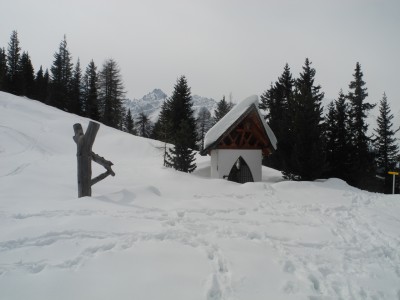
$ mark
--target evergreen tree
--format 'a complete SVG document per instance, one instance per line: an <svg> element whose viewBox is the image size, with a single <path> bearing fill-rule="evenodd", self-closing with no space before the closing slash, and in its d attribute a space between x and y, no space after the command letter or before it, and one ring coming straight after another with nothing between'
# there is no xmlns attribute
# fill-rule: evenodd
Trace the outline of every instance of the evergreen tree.
<svg viewBox="0 0 400 300"><path fill-rule="evenodd" d="M176 133L175 138L175 144L173 148L168 151L167 150L165 164L167 167L171 167L177 170L189 173L193 172L196 168L195 159L195 152L187 146L187 141L191 139L191 131L192 129L187 120L182 120L180 123L180 127Z"/></svg>
<svg viewBox="0 0 400 300"><path fill-rule="evenodd" d="M204 146L204 140L205 136L208 131L212 126L212 119L211 114L207 108L206 107L202 107L199 111L196 121L197 125L197 134L199 138L200 147L198 147L202 150Z"/></svg>
<svg viewBox="0 0 400 300"><path fill-rule="evenodd" d="M314 84L314 80L316 71L311 67L311 63L307 58L303 67L303 71L295 83L294 108L293 148L288 166L284 169L284 175L288 178L298 180L314 180L320 177L326 169L326 165L323 140L323 128L322 107L321 103L325 93L320 92L321 87Z"/></svg>
<svg viewBox="0 0 400 300"><path fill-rule="evenodd" d="M325 132L326 146L327 160L330 165L329 167L332 167L331 162L332 162L334 158L334 154L337 137L336 116L335 102L331 101L328 105L328 111L326 116L325 117ZM327 173L330 175L330 172ZM327 177L331 177L333 176L329 176Z"/></svg>
<svg viewBox="0 0 400 300"><path fill-rule="evenodd" d="M167 147L167 143L170 143L172 138L171 139L172 134L171 127L171 122L168 115L169 113L169 101L165 100L162 105L158 120L156 122L153 127L151 137L154 139L165 142L164 143L163 152L163 162L164 166L168 166L167 158L167 154L168 150Z"/></svg>
<svg viewBox="0 0 400 300"><path fill-rule="evenodd" d="M33 99L40 100L38 101L44 102L44 101L41 96L42 84L43 86L44 78L44 74L42 66L41 65L37 73L36 74L34 82L34 92Z"/></svg>
<svg viewBox="0 0 400 300"><path fill-rule="evenodd" d="M138 131L140 136L142 137L146 137L146 138L150 137L152 128L150 119L148 117L144 112L141 112L136 123L136 124L138 127Z"/></svg>
<svg viewBox="0 0 400 300"><path fill-rule="evenodd" d="M71 92L72 70L73 66L71 56L67 46L66 35L63 40L60 44L59 49L54 55L54 59L53 64L51 68L51 90L50 101L51 105L56 107L67 111L71 111L72 106L71 99Z"/></svg>
<svg viewBox="0 0 400 300"><path fill-rule="evenodd" d="M335 101L330 103L328 109L328 113L325 119L325 130L326 146L327 160L329 165L329 169L327 173L327 177L336 177L348 181L350 178L350 165L351 165L349 153L350 145L349 118L349 110L348 105L346 102L346 97L341 90L338 99Z"/></svg>
<svg viewBox="0 0 400 300"><path fill-rule="evenodd" d="M40 91L42 92L41 96L44 102L48 104L50 103L50 92L49 94L50 86L50 77L48 69L46 67L46 70L44 74L43 81L43 89Z"/></svg>
<svg viewBox="0 0 400 300"><path fill-rule="evenodd" d="M9 45L8 43L7 60L8 65L7 72L8 70L7 79L8 92L18 95L19 94L18 87L18 76L20 57L20 51L21 49L19 45L18 33L14 30L11 35Z"/></svg>
<svg viewBox="0 0 400 300"><path fill-rule="evenodd" d="M232 109L234 103L230 102L229 103L225 100L225 96L223 96L223 98L217 103L217 107L214 112L214 124L216 123L221 119Z"/></svg>
<svg viewBox="0 0 400 300"><path fill-rule="evenodd" d="M7 91L7 75L8 71L7 64L7 57L6 52L4 48L0 48L0 91Z"/></svg>
<svg viewBox="0 0 400 300"><path fill-rule="evenodd" d="M16 83L18 94L25 96L29 98L33 98L34 94L34 88L35 80L34 69L28 52L23 52L20 59L18 66L18 70L16 78L18 79Z"/></svg>
<svg viewBox="0 0 400 300"><path fill-rule="evenodd" d="M294 99L293 95L294 81L288 64L286 64L283 73L278 79L278 81L271 85L270 89L265 92L261 95L261 101L258 108L265 110L266 114L265 118L277 138L277 150L268 157L264 159L264 164L270 167L280 170L285 170L290 160L293 146L293 122L294 116L293 103Z"/></svg>
<svg viewBox="0 0 400 300"><path fill-rule="evenodd" d="M166 165L181 171L188 172L193 171L196 166L193 164L194 156L193 149L196 149L196 144L197 140L195 119L193 115L193 112L190 89L187 84L186 76L181 76L178 80L174 88L174 92L168 102L165 113L166 118L165 123L168 124L168 129L170 136L166 138L176 146L167 153L166 161Z"/></svg>
<svg viewBox="0 0 400 300"><path fill-rule="evenodd" d="M137 131L135 127L134 121L132 116L131 111L132 110L128 109L125 117L124 124L124 131L134 135L137 135Z"/></svg>
<svg viewBox="0 0 400 300"><path fill-rule="evenodd" d="M34 93L33 98L42 102L46 102L48 93L49 78L48 71L46 68L46 73L43 72L43 69L41 65L35 77L34 84Z"/></svg>
<svg viewBox="0 0 400 300"><path fill-rule="evenodd" d="M186 120L187 124L186 125L189 129L189 133L188 138L186 142L187 147L192 149L196 149L197 138L196 129L196 125L193 108L192 109L193 104L191 100L191 94L190 89L187 84L186 76L181 76L178 80L176 84L172 95L168 102L167 117L170 124L170 128L171 140L174 144L176 136L176 132L180 131L182 121Z"/></svg>
<svg viewBox="0 0 400 300"><path fill-rule="evenodd" d="M161 110L160 111L159 116L153 127L151 137L154 139L161 141L170 143L172 134L171 131L171 124L169 116L169 100L166 99L161 106Z"/></svg>
<svg viewBox="0 0 400 300"><path fill-rule="evenodd" d="M374 130L376 135L375 143L376 153L376 161L378 174L383 177L385 177L385 182L383 191L387 193L391 193L391 186L392 178L388 174L389 171L393 171L395 167L398 158L399 152L399 148L396 142L395 134L399 131L399 129L395 130L392 129L393 125L392 120L394 117L390 109L385 92L380 102L379 109L380 113L377 119L377 125L378 127Z"/></svg>
<svg viewBox="0 0 400 300"><path fill-rule="evenodd" d="M87 67L83 79L83 101L82 105L83 115L93 120L99 121L100 117L98 99L98 82L97 67L92 59Z"/></svg>
<svg viewBox="0 0 400 300"><path fill-rule="evenodd" d="M350 90L347 97L348 97L350 106L350 131L352 136L350 153L352 164L352 175L350 183L351 184L361 188L366 188L371 186L371 181L374 180L374 172L373 155L370 150L369 144L370 146L371 138L367 135L368 125L366 121L368 111L376 106L364 101L368 97L367 88L364 87L366 83L364 82L360 64L357 61L354 75L354 80L350 82L349 86Z"/></svg>
<svg viewBox="0 0 400 300"><path fill-rule="evenodd" d="M99 74L99 99L100 105L101 119L104 124L115 128L120 129L123 118L125 114L123 104L125 92L118 64L112 59L107 59L103 65L102 69Z"/></svg>
<svg viewBox="0 0 400 300"><path fill-rule="evenodd" d="M82 77L82 73L80 65L80 60L78 59L72 74L70 92L70 112L75 114L82 115L83 115L83 94Z"/></svg>

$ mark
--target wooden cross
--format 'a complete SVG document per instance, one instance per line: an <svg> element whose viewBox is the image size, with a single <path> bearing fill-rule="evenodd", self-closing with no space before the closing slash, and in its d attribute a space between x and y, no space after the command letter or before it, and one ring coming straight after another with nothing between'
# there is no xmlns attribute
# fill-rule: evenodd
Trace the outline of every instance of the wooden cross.
<svg viewBox="0 0 400 300"><path fill-rule="evenodd" d="M91 150L100 125L97 123L90 121L86 133L84 133L81 124L77 123L73 125L75 135L73 139L77 145L77 161L78 169L77 167L78 187L78 197L91 196L91 186L95 184L110 175L115 177L115 174L111 168L113 163L96 154ZM103 166L107 171L92 179L92 174L91 161L93 161Z"/></svg>

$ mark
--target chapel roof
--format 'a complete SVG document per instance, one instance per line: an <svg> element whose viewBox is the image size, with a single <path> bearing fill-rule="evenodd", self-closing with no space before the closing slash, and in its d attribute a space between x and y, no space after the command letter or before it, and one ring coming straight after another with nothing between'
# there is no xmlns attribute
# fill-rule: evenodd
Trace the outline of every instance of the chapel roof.
<svg viewBox="0 0 400 300"><path fill-rule="evenodd" d="M277 145L277 140L273 132L264 119L264 118L258 108L258 96L254 95L247 98L237 104L218 122L206 133L204 141L204 149L201 154L209 153L210 150L215 149L262 149L264 154L270 154Z"/></svg>

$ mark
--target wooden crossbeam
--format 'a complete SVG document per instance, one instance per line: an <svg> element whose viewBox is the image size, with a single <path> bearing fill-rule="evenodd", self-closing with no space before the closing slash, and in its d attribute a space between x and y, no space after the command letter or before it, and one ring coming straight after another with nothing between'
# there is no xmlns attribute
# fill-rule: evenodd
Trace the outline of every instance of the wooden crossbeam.
<svg viewBox="0 0 400 300"><path fill-rule="evenodd" d="M78 188L78 197L91 196L91 186L95 184L110 175L115 177L115 174L111 167L113 163L96 154L91 150L100 125L97 123L90 121L86 133L84 133L81 124L77 123L73 125L74 133L73 139L77 145L77 166ZM92 179L92 172L91 161L101 164L107 171Z"/></svg>

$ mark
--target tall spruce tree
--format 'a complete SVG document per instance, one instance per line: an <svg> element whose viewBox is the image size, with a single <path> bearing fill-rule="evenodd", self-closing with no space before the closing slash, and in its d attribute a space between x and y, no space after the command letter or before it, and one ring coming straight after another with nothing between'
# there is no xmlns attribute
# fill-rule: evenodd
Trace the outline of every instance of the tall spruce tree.
<svg viewBox="0 0 400 300"><path fill-rule="evenodd" d="M34 69L28 52L23 52L20 58L19 65L18 63L17 81L16 83L18 94L25 96L29 98L33 98L34 94L35 84L35 80Z"/></svg>
<svg viewBox="0 0 400 300"><path fill-rule="evenodd" d="M7 60L8 65L7 72L8 70L7 77L7 82L8 92L18 95L19 94L18 85L18 76L20 57L20 51L21 49L19 45L18 33L14 30L11 34L9 44L8 43Z"/></svg>
<svg viewBox="0 0 400 300"><path fill-rule="evenodd" d="M82 77L82 73L80 65L80 62L79 57L73 71L71 80L70 93L70 112L75 114L82 115L83 115L83 94Z"/></svg>
<svg viewBox="0 0 400 300"><path fill-rule="evenodd" d="M171 123L168 116L169 110L169 100L165 100L161 106L161 110L160 111L159 116L153 127L151 137L154 139L165 142L170 142L171 136L171 127L170 123Z"/></svg>
<svg viewBox="0 0 400 300"><path fill-rule="evenodd" d="M192 149L187 146L187 142L191 139L191 132L192 128L189 124L188 120L182 120L180 123L179 128L175 135L174 142L174 147L168 151L167 150L165 164L167 167L171 167L179 171L189 173L193 172L196 168L195 159L195 153Z"/></svg>
<svg viewBox="0 0 400 300"><path fill-rule="evenodd" d="M41 96L41 92L44 79L44 74L42 66L41 65L37 73L36 74L34 84L34 93L33 98L42 102L44 102L44 101Z"/></svg>
<svg viewBox="0 0 400 300"><path fill-rule="evenodd" d="M93 60L91 60L86 69L83 78L83 101L82 105L83 115L93 120L99 121L100 119L99 107L98 98L98 79L97 68Z"/></svg>
<svg viewBox="0 0 400 300"><path fill-rule="evenodd" d="M217 106L214 112L214 124L218 122L221 119L232 109L233 105L232 101L228 103L225 99L225 96L223 96L223 97L217 104Z"/></svg>
<svg viewBox="0 0 400 300"><path fill-rule="evenodd" d="M99 74L99 98L101 118L102 122L106 125L119 129L121 129L122 122L125 115L123 104L125 92L119 67L115 60L111 59L107 59L104 63L102 69Z"/></svg>
<svg viewBox="0 0 400 300"><path fill-rule="evenodd" d="M134 120L132 116L131 111L132 110L128 109L124 120L124 131L134 135L137 135L137 131L136 129Z"/></svg>
<svg viewBox="0 0 400 300"><path fill-rule="evenodd" d="M152 128L150 119L148 117L144 112L141 112L136 122L136 127L137 125L138 132L141 137L146 137L146 138L150 137Z"/></svg>
<svg viewBox="0 0 400 300"><path fill-rule="evenodd" d="M363 78L363 74L360 63L356 62L356 66L353 81L350 82L349 87L350 90L347 97L349 100L350 111L349 109L350 121L351 143L350 153L352 164L352 174L350 184L354 185L361 188L367 188L371 186L371 181L374 181L374 165L373 154L370 150L371 137L368 134L368 124L366 120L369 111L376 106L365 101L368 95Z"/></svg>
<svg viewBox="0 0 400 300"><path fill-rule="evenodd" d="M327 170L327 177L336 177L348 181L350 178L350 169L351 163L349 154L351 138L349 128L349 109L346 101L346 97L341 89L339 93L338 99L330 103L328 109L328 113L325 119L325 129L326 147L327 161L329 166L329 170Z"/></svg>
<svg viewBox="0 0 400 300"><path fill-rule="evenodd" d="M397 162L399 153L399 149L395 135L400 129L394 130L392 129L393 125L392 121L394 117L391 113L390 107L385 92L380 102L379 111L379 115L377 119L377 124L378 128L374 129L376 137L374 142L376 151L376 157L377 171L379 175L385 178L382 191L387 193L391 193L391 182L392 178L388 174L389 171L393 171Z"/></svg>
<svg viewBox="0 0 400 300"><path fill-rule="evenodd" d="M172 95L168 102L166 113L166 123L168 124L170 137L168 138L175 146L167 152L166 165L185 172L191 172L197 167L194 163L194 153L193 149L196 149L197 138L196 129L196 124L193 111L191 97L191 93L185 76L181 76L177 81Z"/></svg>
<svg viewBox="0 0 400 300"><path fill-rule="evenodd" d="M72 58L67 46L66 36L64 34L64 38L60 43L58 52L54 53L54 60L50 70L51 70L51 85L50 104L56 107L67 111L71 111L72 104L71 103L71 92L72 70L73 66L72 62Z"/></svg>
<svg viewBox="0 0 400 300"><path fill-rule="evenodd" d="M48 92L49 80L49 76L47 68L44 74L42 66L40 66L39 70L36 74L34 84L34 94L33 98L42 102L46 102L47 100Z"/></svg>
<svg viewBox="0 0 400 300"><path fill-rule="evenodd" d="M7 69L8 71L7 64L7 57L6 52L4 48L0 48L0 91L6 91L7 89Z"/></svg>
<svg viewBox="0 0 400 300"><path fill-rule="evenodd" d="M294 107L293 147L289 163L284 171L284 175L288 178L298 180L314 180L320 177L324 172L326 168L326 161L324 149L322 107L321 103L325 93L319 91L322 88L314 83L316 70L311 67L311 63L307 58L303 67L303 71L295 82Z"/></svg>
<svg viewBox="0 0 400 300"><path fill-rule="evenodd" d="M50 91L49 93L50 87L50 77L48 69L46 68L43 78L43 83L42 98L45 103L49 104L50 102Z"/></svg>
<svg viewBox="0 0 400 300"><path fill-rule="evenodd" d="M280 170L284 170L286 169L291 156L293 143L293 116L294 112L292 108L294 96L293 98L294 81L288 64L286 64L283 72L275 84L271 84L270 88L261 95L261 101L259 105L259 108L266 111L265 118L277 138L278 146L276 151L268 157L264 159L264 164L273 168Z"/></svg>

